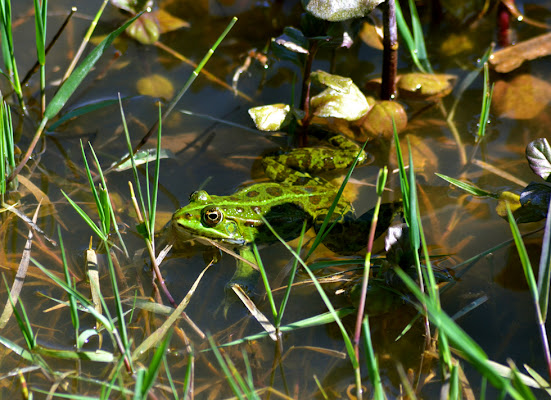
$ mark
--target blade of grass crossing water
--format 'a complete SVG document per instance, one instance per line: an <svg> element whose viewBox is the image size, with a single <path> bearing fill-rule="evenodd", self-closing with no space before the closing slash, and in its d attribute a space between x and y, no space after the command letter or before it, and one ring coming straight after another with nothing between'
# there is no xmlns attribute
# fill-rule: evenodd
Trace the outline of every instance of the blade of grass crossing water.
<svg viewBox="0 0 551 400"><path fill-rule="evenodd" d="M288 302L298 266L298 260L295 258L293 261L293 265L291 270L289 274L289 279L287 283L287 287L285 293L281 302L279 312L275 321L275 325L278 330L281 325L281 322ZM297 253L300 254L302 249L304 236L306 231L307 224L305 220L299 237L299 242L297 248Z"/></svg>
<svg viewBox="0 0 551 400"><path fill-rule="evenodd" d="M536 316L538 320L539 329L547 365L549 378L551 381L551 356L545 324L542 313L540 309L540 299L537 285L529 257L525 246L523 242L522 237L508 203L507 205L507 213L510 226L524 272L525 276L534 304L536 311Z"/></svg>
<svg viewBox="0 0 551 400"><path fill-rule="evenodd" d="M68 286L74 288L74 283L71 278L67 261L62 237L61 233L61 229L58 224L58 236L61 255L63 265L64 269L65 279ZM77 307L76 300L70 293L67 293L69 299L71 319L73 327L75 334L75 338L78 338L79 334L80 322L78 315L78 311ZM77 350L80 348L78 341L75 342Z"/></svg>

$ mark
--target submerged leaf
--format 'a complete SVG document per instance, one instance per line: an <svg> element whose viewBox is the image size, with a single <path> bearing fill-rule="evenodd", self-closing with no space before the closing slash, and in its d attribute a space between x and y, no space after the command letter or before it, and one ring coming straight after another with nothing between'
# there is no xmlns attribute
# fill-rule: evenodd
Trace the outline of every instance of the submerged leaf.
<svg viewBox="0 0 551 400"><path fill-rule="evenodd" d="M310 103L314 115L327 118L328 117L341 118L350 121L359 120L369 109L369 105L365 96L353 82L351 78L344 77L327 73L323 71L316 71L311 74L312 83L313 81L328 87L321 93L311 98Z"/></svg>
<svg viewBox="0 0 551 400"><path fill-rule="evenodd" d="M364 17L385 0L301 0L305 9L316 17L328 21L343 21L348 19Z"/></svg>
<svg viewBox="0 0 551 400"><path fill-rule="evenodd" d="M529 163L530 168L538 175L546 181L551 181L551 148L546 138L538 138L527 145L526 150L526 157Z"/></svg>
<svg viewBox="0 0 551 400"><path fill-rule="evenodd" d="M171 99L174 95L174 88L170 80L161 75L157 74L153 74L142 78L138 80L137 85L137 90L139 94L158 98Z"/></svg>
<svg viewBox="0 0 551 400"><path fill-rule="evenodd" d="M496 82L492 98L492 106L496 113L503 117L514 119L531 119L535 117L542 111L543 111L551 99L551 84L534 76L528 74L516 75L511 81L500 80Z"/></svg>
<svg viewBox="0 0 551 400"><path fill-rule="evenodd" d="M249 114L253 120L257 129L264 131L276 131L280 129L289 122L290 116L290 106L285 104L280 103L277 104L255 107L248 110Z"/></svg>

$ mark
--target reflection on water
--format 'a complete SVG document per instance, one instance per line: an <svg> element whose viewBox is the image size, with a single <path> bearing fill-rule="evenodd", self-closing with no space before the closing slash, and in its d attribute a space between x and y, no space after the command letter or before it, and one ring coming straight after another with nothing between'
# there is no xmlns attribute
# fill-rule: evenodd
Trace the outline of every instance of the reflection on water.
<svg viewBox="0 0 551 400"><path fill-rule="evenodd" d="M299 26L301 9L299 1L162 1L161 7L192 25L161 36L162 45L197 63L235 13L240 20L206 66L210 75L201 74L176 108L228 121L223 124L207 117L174 112L164 124L162 145L175 155L162 161L158 208L162 226L174 210L187 203L188 194L200 188L224 196L263 174L255 170L260 154L279 148L287 139L254 132L247 108L264 104L299 102L301 70L289 61L249 59L238 79L239 96L231 88L232 80L252 49L261 50L287 26ZM452 277L458 264L511 238L508 224L496 214L494 199L475 199L438 178L434 172L469 180L488 191L521 190L519 183L537 180L524 160L524 148L532 139L549 136L549 58L527 63L520 72L491 78L497 82L487 141L477 146L472 128L478 124L482 94L481 76L461 94L452 124L445 120L460 91L456 89L439 104L403 100L410 121L402 135L402 151L407 155L407 137L412 147L423 223L431 254L441 257L438 266ZM104 169L127 152L117 103L70 120L48 133L19 183L20 211L31 216L39 200L43 201L37 224L54 240L60 225L77 289L90 293L78 254L88 246L91 231L64 199L61 189L91 215L96 215L81 156L80 142L92 144ZM457 321L495 361L505 363L507 357L541 371L543 365L533 309L512 244L477 260L442 296L443 307L451 315L484 295L489 299ZM145 94L136 82L146 78L147 93L180 89L194 68L157 45L141 46L127 37L120 37L66 105L66 111L101 100L116 99L120 92L133 144L140 140L157 118L157 99ZM257 389L270 385L297 398L311 397L318 389L312 377L316 375L331 399L341 397L355 381L339 330L333 324L285 334L283 350L264 338L244 345ZM235 260L194 243L163 263L162 269L168 288L178 303L213 256L218 262L204 274L186 313L203 332L210 332L222 344L262 330L243 307L233 306L226 320L218 309L224 298L224 287L234 272ZM436 366L423 352L424 330L419 321L399 340L395 340L417 313L405 303L390 313L369 319L387 394L398 396L401 381L395 365L401 364L412 379L429 374ZM493 40L493 17L489 15L457 38L457 21L445 16L441 24L426 26L430 58L438 72L456 75L461 83ZM65 300L67 296L31 263L21 296L41 345L56 348L73 348L75 334L66 309L58 308L48 297ZM136 220L128 190L131 171L109 174L106 179L131 258L118 254L122 297L152 297L151 276L145 256L131 257L145 246L136 233ZM172 339L168 360L173 378L180 386L186 372L188 343L195 349L195 390L200 399L230 396L225 379L212 356L198 353L209 345L184 321ZM321 49L312 67L351 78L359 87L381 75L381 52L358 41L348 50ZM49 56L47 98L51 98L100 1L82 2L77 14ZM378 137L366 145L376 161L355 171L350 184L358 216L374 206L376 197L373 186L380 165L396 166L393 144ZM2 249L0 264L11 282L25 244L28 227L11 213L3 213L0 230ZM327 310L313 286L300 274L282 324L321 314ZM38 75L24 89L31 100L29 117L13 116L22 151L27 148L38 116ZM34 46L33 20L29 5L14 4L16 46L24 49ZM36 233L31 255L58 276L63 277L60 251ZM128 330L137 344L164 322L164 318L137 309ZM294 259L281 244L260 249L271 280ZM109 5L97 28L97 35L104 35L122 22L121 14ZM49 27L53 32L65 17L68 1L51 3ZM400 199L398 175L391 173L383 201ZM1 346L2 375L19 365L20 360ZM0 335L23 345L20 331L13 319ZM254 295L261 312L272 315L260 282ZM537 233L529 242L533 264L537 266L542 236ZM106 380L106 372L83 363L79 374ZM514 24L519 40L541 33L527 24ZM525 3L525 12L539 12L549 20L548 4ZM346 307L347 301L333 294L341 283L326 283L325 287L337 306ZM242 372L246 361L237 346L226 350ZM112 294L106 269L100 269L102 292L109 301ZM398 68L405 73L414 69L403 45ZM34 53L21 51L19 65L24 71L34 63ZM30 384L49 389L47 378L29 375ZM74 369L76 364L49 360L56 371ZM76 393L97 392L97 385L79 382ZM92 317L81 315L81 330L95 327ZM99 347L97 336L83 347L91 351ZM540 228L541 222L521 226L525 232ZM478 385L478 377L466 367L473 388ZM353 331L354 317L343 319L348 330ZM430 396L436 389L428 385L421 392ZM1 390L6 394L12 389L5 379ZM281 367L273 365L274 358L283 355ZM275 291L277 303L282 300L283 288ZM312 259L330 256L320 249ZM344 267L325 270L326 274L342 272ZM104 338L101 345L108 351L111 342ZM462 46L449 46L452 39L462 41ZM374 250L383 251L383 240L379 240ZM455 134L459 136L464 152L459 151ZM151 172L141 168L141 181ZM4 79L1 91L9 91ZM2 302L8 297L2 288Z"/></svg>

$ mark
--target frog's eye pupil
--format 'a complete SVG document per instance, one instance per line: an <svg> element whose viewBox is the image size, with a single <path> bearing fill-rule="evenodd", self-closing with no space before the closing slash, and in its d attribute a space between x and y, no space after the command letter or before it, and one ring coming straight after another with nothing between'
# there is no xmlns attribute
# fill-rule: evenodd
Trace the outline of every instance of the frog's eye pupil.
<svg viewBox="0 0 551 400"><path fill-rule="evenodd" d="M219 209L215 208L209 208L204 210L203 215L203 219L206 225L213 227L219 224L223 219L223 215L221 211Z"/></svg>

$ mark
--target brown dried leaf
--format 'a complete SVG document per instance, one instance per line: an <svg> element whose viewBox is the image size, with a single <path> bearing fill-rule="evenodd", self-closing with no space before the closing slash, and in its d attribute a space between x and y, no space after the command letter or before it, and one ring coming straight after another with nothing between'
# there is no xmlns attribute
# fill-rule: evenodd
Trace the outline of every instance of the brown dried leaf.
<svg viewBox="0 0 551 400"><path fill-rule="evenodd" d="M507 73L519 67L524 61L528 61L546 56L551 54L551 32L550 32L519 43L513 46L509 46L494 53L490 56L489 62L496 72L503 73Z"/></svg>
<svg viewBox="0 0 551 400"><path fill-rule="evenodd" d="M523 74L515 77L510 81L501 80L496 82L492 98L492 109L500 116L508 118L525 120L534 118L545 108L551 99L551 84L528 74Z"/></svg>

